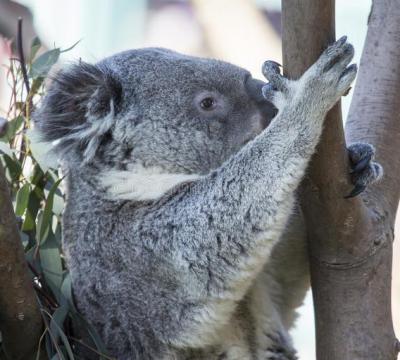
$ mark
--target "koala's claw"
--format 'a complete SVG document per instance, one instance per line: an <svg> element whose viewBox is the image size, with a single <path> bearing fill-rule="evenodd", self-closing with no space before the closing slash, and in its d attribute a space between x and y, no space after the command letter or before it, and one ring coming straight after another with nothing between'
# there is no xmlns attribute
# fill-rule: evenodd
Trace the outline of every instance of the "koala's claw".
<svg viewBox="0 0 400 360"><path fill-rule="evenodd" d="M349 66L354 54L354 49L352 45L347 42L347 37L344 36L327 48L316 62L303 75L299 80L290 80L284 77L280 71L280 65L273 61L267 61L263 64L262 71L263 74L270 82L262 88L262 93L265 99L273 104L279 111L296 99L304 109L309 104L314 111L318 109L321 113L326 112L340 99L340 97L347 93L357 73L357 66L354 64Z"/></svg>
<svg viewBox="0 0 400 360"><path fill-rule="evenodd" d="M347 199L352 198L357 196L366 190L366 186L360 185L356 185L350 193L343 198Z"/></svg>
<svg viewBox="0 0 400 360"><path fill-rule="evenodd" d="M373 161L375 153L375 149L372 145L364 143L355 143L348 147L351 169L350 173L352 182L355 186L354 189L344 198L349 198L357 196L365 190L367 186L379 180L383 174L383 170L380 164Z"/></svg>

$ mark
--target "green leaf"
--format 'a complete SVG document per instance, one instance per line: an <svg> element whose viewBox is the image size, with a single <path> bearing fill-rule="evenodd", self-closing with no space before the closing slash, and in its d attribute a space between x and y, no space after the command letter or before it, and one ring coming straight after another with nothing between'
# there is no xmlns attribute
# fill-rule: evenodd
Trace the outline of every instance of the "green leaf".
<svg viewBox="0 0 400 360"><path fill-rule="evenodd" d="M57 193L54 195L53 212L56 215L61 215L62 212L64 208L64 201L63 197L59 195Z"/></svg>
<svg viewBox="0 0 400 360"><path fill-rule="evenodd" d="M63 302L68 302L69 306L72 310L76 311L72 296L72 286L71 277L69 273L70 272L66 272L61 286L61 295L62 293L61 304L65 303Z"/></svg>
<svg viewBox="0 0 400 360"><path fill-rule="evenodd" d="M36 37L32 40L31 47L31 51L30 58L31 60L34 59L37 53L41 46L41 42L39 38L37 37Z"/></svg>
<svg viewBox="0 0 400 360"><path fill-rule="evenodd" d="M15 155L15 150L10 148L9 144L8 143L0 142L0 152L9 156L10 157L12 157L14 153Z"/></svg>
<svg viewBox="0 0 400 360"><path fill-rule="evenodd" d="M46 351L49 358L50 359L64 360L66 359L60 358L60 357L57 352L58 351L54 351L54 347L52 345L52 339L48 331L47 331L45 335L45 339Z"/></svg>
<svg viewBox="0 0 400 360"><path fill-rule="evenodd" d="M37 217L38 212L40 208L40 203L42 199L43 198L39 195L43 193L41 193L41 189L36 186L35 187L30 193L29 198L29 199L25 216L24 222L22 226L22 230L25 232L34 231L36 228L36 224L35 220Z"/></svg>
<svg viewBox="0 0 400 360"><path fill-rule="evenodd" d="M60 54L60 50L59 48L55 48L46 52L41 55L33 62L29 72L29 76L34 79L40 77L46 77L46 76L53 65L58 61Z"/></svg>
<svg viewBox="0 0 400 360"><path fill-rule="evenodd" d="M66 318L68 314L69 308L67 304L64 304L56 309L52 316L50 323L50 327L49 331L52 333L56 343L57 342L58 342L60 335L60 330L58 329L63 329L63 325Z"/></svg>
<svg viewBox="0 0 400 360"><path fill-rule="evenodd" d="M32 155L40 167L43 172L46 172L50 170L50 166L57 167L57 162L53 160L55 158L48 155L51 153L52 146L48 143L37 141L35 132L28 130L25 135L29 142L29 146Z"/></svg>
<svg viewBox="0 0 400 360"><path fill-rule="evenodd" d="M60 217L54 216L53 218L52 231L55 237L56 241L59 246L61 246L62 242L62 234L61 219Z"/></svg>
<svg viewBox="0 0 400 360"><path fill-rule="evenodd" d="M35 164L35 165L30 174L30 180L33 185L37 185L41 190L44 188L46 182L45 175L41 168L39 164Z"/></svg>
<svg viewBox="0 0 400 360"><path fill-rule="evenodd" d="M11 157L7 155L3 155L4 165L5 163L6 176L9 181L11 184L18 181L20 176L22 172L22 169L20 164L18 160L13 156Z"/></svg>
<svg viewBox="0 0 400 360"><path fill-rule="evenodd" d="M43 216L43 209L41 209L39 208L37 213L36 220L36 244L40 244L40 243L45 241L40 237L41 231Z"/></svg>
<svg viewBox="0 0 400 360"><path fill-rule="evenodd" d="M50 287L57 299L59 299L60 295L60 291L63 278L63 271L62 264L60 256L60 248L51 232L47 237L47 238L44 244L41 244L39 250L41 266L43 271L46 282Z"/></svg>
<svg viewBox="0 0 400 360"><path fill-rule="evenodd" d="M39 235L40 237L41 242L47 233L51 227L51 224L53 212L54 195L59 185L62 180L62 178L60 178L53 184L50 190L46 200L46 204L43 212L43 216Z"/></svg>
<svg viewBox="0 0 400 360"><path fill-rule="evenodd" d="M31 94L31 96L36 95L41 88L42 85L46 77L40 76L36 78L32 81L31 90L30 88Z"/></svg>
<svg viewBox="0 0 400 360"><path fill-rule="evenodd" d="M15 214L18 216L22 216L24 213L28 205L29 197L31 189L29 184L24 184L18 191L16 197L16 203Z"/></svg>
<svg viewBox="0 0 400 360"><path fill-rule="evenodd" d="M15 135L22 126L23 125L25 120L23 116L19 116L9 121L8 124L6 133L1 138L0 136L0 141L6 142L10 142L14 137Z"/></svg>

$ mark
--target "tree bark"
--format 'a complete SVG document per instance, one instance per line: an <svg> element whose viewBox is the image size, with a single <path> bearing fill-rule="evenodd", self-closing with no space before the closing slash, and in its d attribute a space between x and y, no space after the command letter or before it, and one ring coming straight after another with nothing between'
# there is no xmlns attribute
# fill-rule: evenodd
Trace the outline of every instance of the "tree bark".
<svg viewBox="0 0 400 360"><path fill-rule="evenodd" d="M376 146L378 160L385 168L385 179L372 187L363 195L351 200L343 199L350 192L349 169L342 123L340 105L331 110L327 116L322 138L301 188L300 196L307 223L312 286L315 310L317 355L317 360L365 360L396 360L398 350L391 319L391 268L394 219L399 199L400 186L399 182L400 162L396 152L400 147L400 102L398 96L400 88L400 21L399 1L375 0L374 5L347 128L349 140L368 142ZM335 8L334 0L283 0L282 13L283 41L283 60L286 76L298 78L318 57L335 36L334 20Z"/></svg>
<svg viewBox="0 0 400 360"><path fill-rule="evenodd" d="M4 175L4 170L0 163L0 329L2 336L2 347L8 359L12 360L33 359L37 349L42 331L42 321L38 305L25 260L24 252L18 231L7 182Z"/></svg>

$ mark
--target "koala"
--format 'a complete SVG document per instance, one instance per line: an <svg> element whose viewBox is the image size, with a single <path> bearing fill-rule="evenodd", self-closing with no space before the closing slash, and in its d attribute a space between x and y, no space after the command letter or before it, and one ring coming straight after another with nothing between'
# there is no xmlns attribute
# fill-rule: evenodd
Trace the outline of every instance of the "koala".
<svg viewBox="0 0 400 360"><path fill-rule="evenodd" d="M304 223L300 208L296 203L296 191L320 137L326 113L348 90L356 75L356 65L350 65L354 50L344 36L328 48L299 80L291 80L281 75L278 64L267 60L262 68L268 82L254 79L248 71L226 62L183 55L166 49L150 48L126 51L107 58L94 65L80 62L57 73L33 119L43 141L52 142L52 151L59 157L65 177L66 205L63 217L63 247L71 275L77 308L96 329L115 359L200 360L293 360L297 357L288 332L309 285L309 278ZM349 149L355 188L350 196L356 195L383 174L380 165L373 161L374 149L369 144L354 144Z"/></svg>

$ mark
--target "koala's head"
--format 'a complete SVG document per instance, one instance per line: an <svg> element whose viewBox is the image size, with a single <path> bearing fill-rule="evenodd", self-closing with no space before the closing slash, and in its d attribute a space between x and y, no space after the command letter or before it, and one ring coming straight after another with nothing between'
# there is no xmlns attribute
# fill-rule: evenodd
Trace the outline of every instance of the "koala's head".
<svg viewBox="0 0 400 360"><path fill-rule="evenodd" d="M54 144L54 149L67 168L80 168L99 175L99 180L105 187L120 186L118 193L129 192L131 198L143 199L150 196L139 196L140 191L134 183L141 182L149 189L149 182L156 177L164 184L173 184L178 179L184 180L203 175L218 167L229 157L236 152L265 128L275 114L275 108L261 96L262 81L253 79L248 71L221 61L185 56L166 49L149 48L129 51L112 56L94 65L79 63L60 72L55 76L41 105L34 115L35 124L43 140ZM137 190L128 191L122 185L136 186Z"/></svg>

